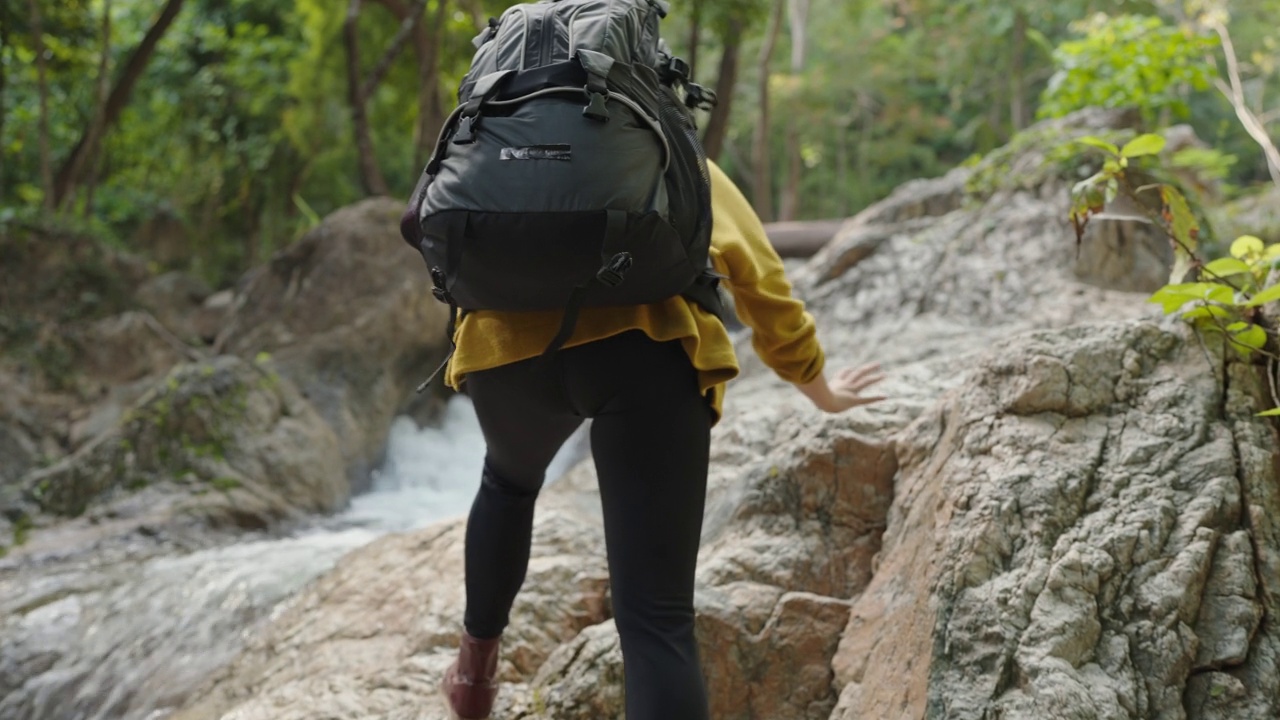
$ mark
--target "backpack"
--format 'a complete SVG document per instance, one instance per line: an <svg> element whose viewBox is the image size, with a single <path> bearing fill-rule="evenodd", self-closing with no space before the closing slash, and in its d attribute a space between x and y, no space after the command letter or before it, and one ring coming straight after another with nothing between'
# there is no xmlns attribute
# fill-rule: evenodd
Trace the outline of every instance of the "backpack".
<svg viewBox="0 0 1280 720"><path fill-rule="evenodd" d="M459 310L564 310L560 331L543 354L555 352L570 338L580 307L648 304L682 294L720 316L719 279L709 263L711 219L709 175L692 110L714 106L715 94L689 81L687 64L669 54L658 32L668 7L660 0L545 0L511 6L473 41L477 51L458 91L459 105L447 120L402 220L401 234L426 260L437 299L451 306L450 341Z"/></svg>

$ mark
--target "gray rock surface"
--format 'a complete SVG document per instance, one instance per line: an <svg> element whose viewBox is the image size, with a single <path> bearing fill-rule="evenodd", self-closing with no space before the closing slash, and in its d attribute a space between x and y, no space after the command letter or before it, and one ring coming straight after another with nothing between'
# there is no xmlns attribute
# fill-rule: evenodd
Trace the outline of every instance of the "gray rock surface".
<svg viewBox="0 0 1280 720"><path fill-rule="evenodd" d="M251 359L264 351L273 357L281 374L293 381L336 433L349 480L355 493L367 489L371 470L380 463L391 421L398 413L420 410L433 396L416 396L412 390L438 365L446 349L447 307L434 299L424 263L401 239L398 225L403 203L379 197L340 210L251 275L215 348Z"/></svg>

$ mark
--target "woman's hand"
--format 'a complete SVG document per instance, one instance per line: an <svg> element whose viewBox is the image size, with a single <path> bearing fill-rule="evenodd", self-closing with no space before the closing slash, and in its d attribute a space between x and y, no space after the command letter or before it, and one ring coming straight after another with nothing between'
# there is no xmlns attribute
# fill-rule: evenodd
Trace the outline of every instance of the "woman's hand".
<svg viewBox="0 0 1280 720"><path fill-rule="evenodd" d="M837 372L829 383L824 373L809 383L796 386L821 410L828 413L839 413L855 407L882 401L886 398L882 396L863 396L862 392L886 378L877 364L871 364L856 368L846 368Z"/></svg>

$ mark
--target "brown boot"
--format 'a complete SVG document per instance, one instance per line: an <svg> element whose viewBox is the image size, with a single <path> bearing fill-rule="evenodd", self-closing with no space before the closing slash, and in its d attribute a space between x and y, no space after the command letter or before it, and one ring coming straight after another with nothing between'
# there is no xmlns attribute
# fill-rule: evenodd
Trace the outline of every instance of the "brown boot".
<svg viewBox="0 0 1280 720"><path fill-rule="evenodd" d="M484 720L489 717L498 689L496 678L500 638L483 640L474 638L464 632L461 637L459 656L446 672L441 683L441 689L455 720Z"/></svg>

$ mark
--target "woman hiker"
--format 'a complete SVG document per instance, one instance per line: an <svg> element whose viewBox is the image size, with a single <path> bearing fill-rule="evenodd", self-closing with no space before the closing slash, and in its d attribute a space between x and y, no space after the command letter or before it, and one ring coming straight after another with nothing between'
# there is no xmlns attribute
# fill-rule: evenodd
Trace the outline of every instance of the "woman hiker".
<svg viewBox="0 0 1280 720"><path fill-rule="evenodd" d="M627 720L708 720L709 710L695 637L694 579L705 501L711 427L720 417L726 382L739 372L729 333L717 317L680 296L655 305L583 308L570 341L546 363L537 360L562 323L559 311L510 313L471 311L461 321L445 382L457 390L465 382L487 444L482 481L469 516L465 546L466 604L459 655L441 683L454 718L477 720L489 717L496 694L500 639L528 566L535 501L552 458L585 418L592 418L591 441L602 505L613 611L623 656ZM840 371L828 380L813 318L793 295L782 264L748 202L720 168L711 164L712 261L733 296L739 318L753 330L753 347L767 365L825 412L836 413L883 399L861 394L883 378L875 365Z"/></svg>

